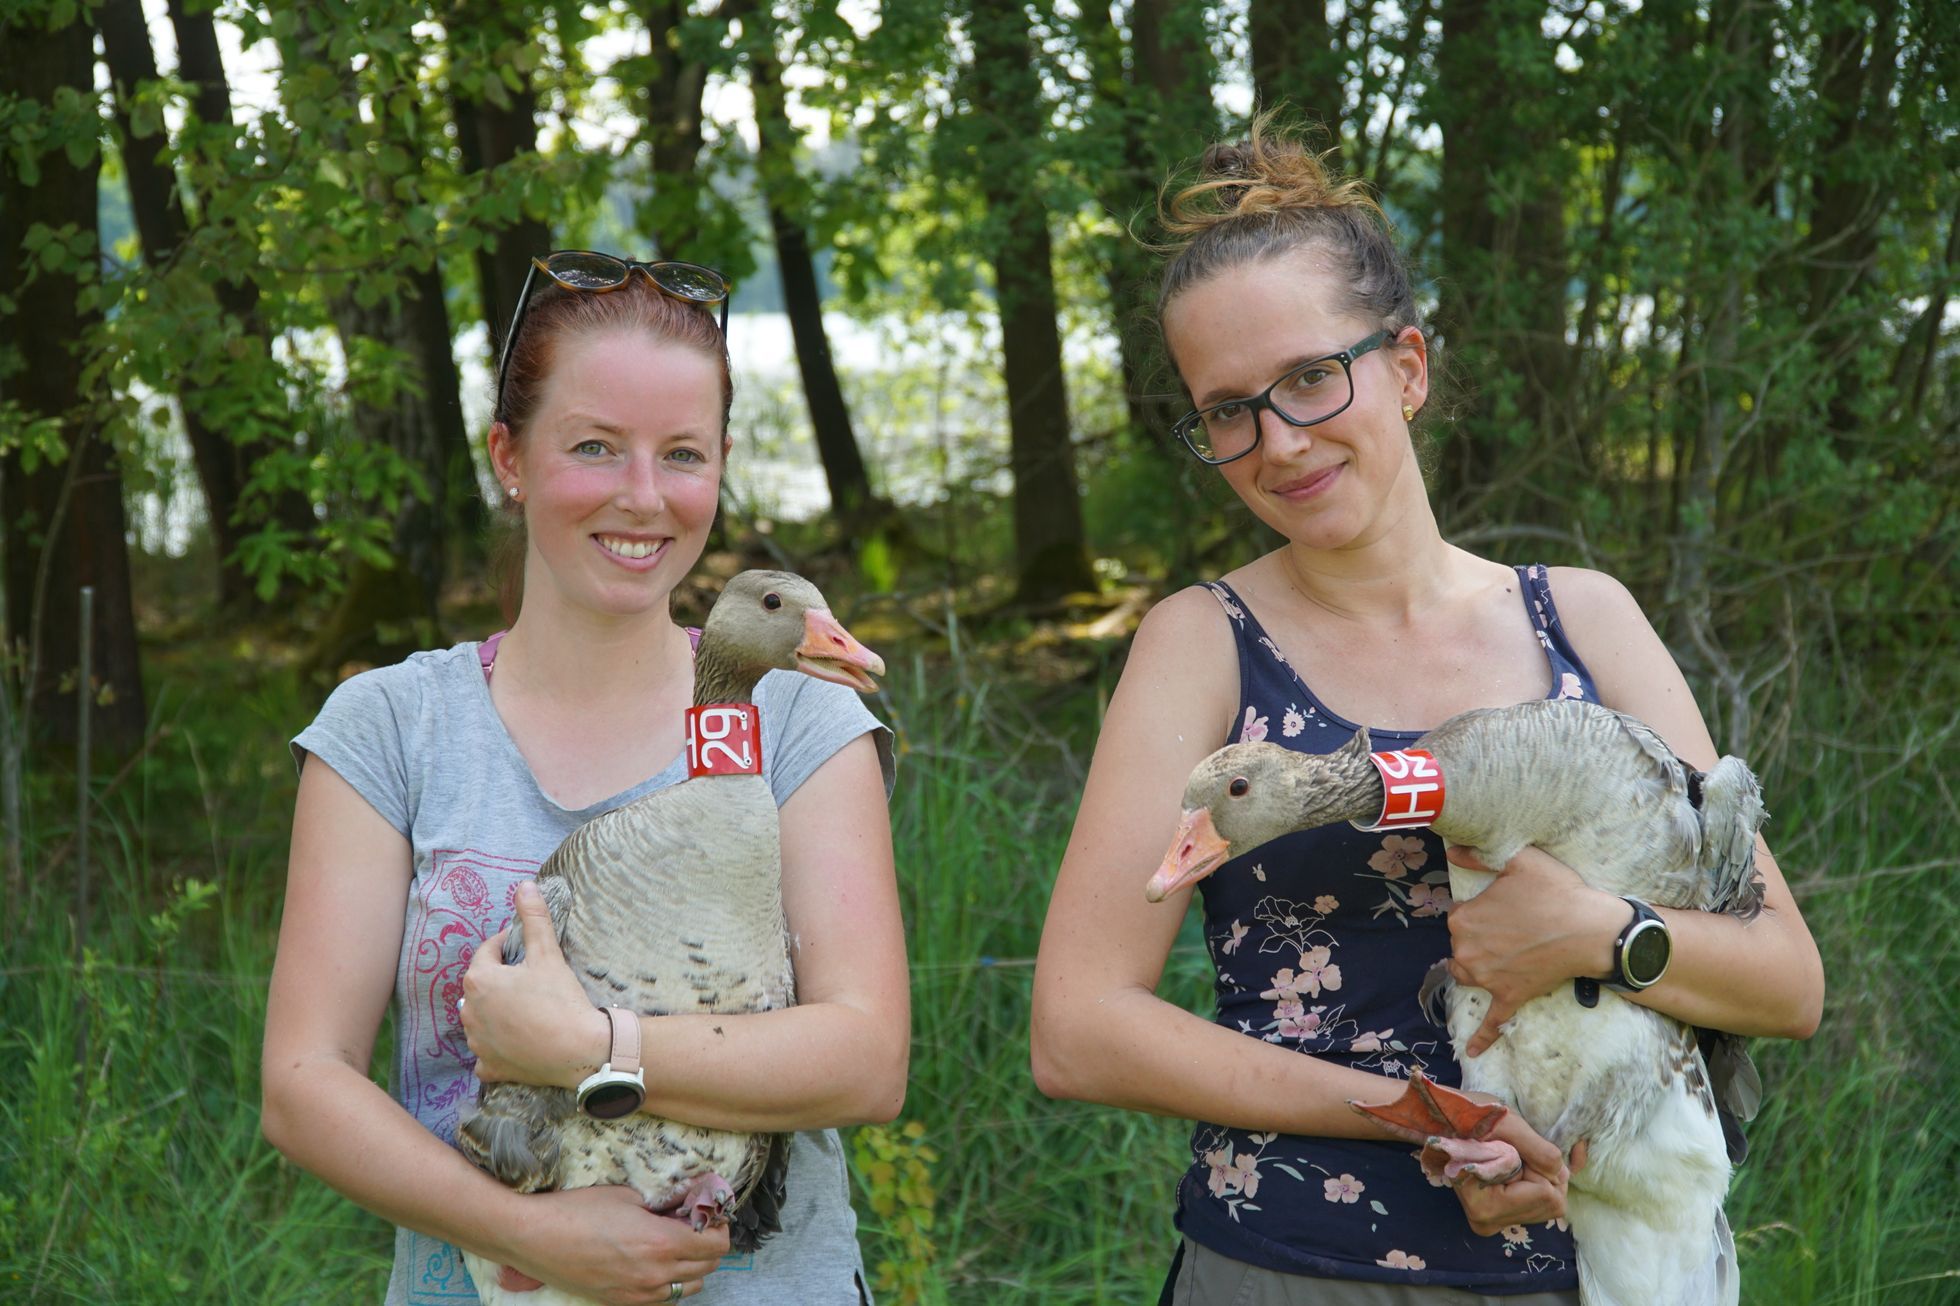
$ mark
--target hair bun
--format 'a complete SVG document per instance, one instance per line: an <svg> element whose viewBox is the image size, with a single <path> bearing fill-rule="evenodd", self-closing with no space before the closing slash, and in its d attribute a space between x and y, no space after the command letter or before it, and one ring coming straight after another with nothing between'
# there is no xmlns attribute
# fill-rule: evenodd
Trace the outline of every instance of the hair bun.
<svg viewBox="0 0 1960 1306"><path fill-rule="evenodd" d="M1321 155L1308 147L1300 130L1275 128L1276 110L1258 114L1245 141L1213 143L1198 160L1199 179L1177 191L1159 210L1163 227L1173 235L1190 237L1220 223L1266 215L1310 210L1359 208L1379 218L1381 212L1362 182L1329 168Z"/></svg>
<svg viewBox="0 0 1960 1306"><path fill-rule="evenodd" d="M1219 208L1227 210L1236 209L1248 188L1249 179L1253 177L1253 159L1245 144L1237 142L1220 142L1209 145L1199 160L1199 173L1208 181L1219 183L1212 193Z"/></svg>
<svg viewBox="0 0 1960 1306"><path fill-rule="evenodd" d="M1407 261L1395 242L1392 226L1365 183L1331 166L1327 156L1309 147L1305 129L1276 124L1276 115L1270 110L1255 117L1245 140L1211 145L1197 162L1198 176L1172 193L1177 182L1167 183L1158 205L1161 226L1173 239L1157 249L1168 256L1159 285L1157 308L1160 323L1169 304L1184 290L1226 270L1314 247L1324 253L1338 283L1341 311L1395 333L1420 323Z"/></svg>

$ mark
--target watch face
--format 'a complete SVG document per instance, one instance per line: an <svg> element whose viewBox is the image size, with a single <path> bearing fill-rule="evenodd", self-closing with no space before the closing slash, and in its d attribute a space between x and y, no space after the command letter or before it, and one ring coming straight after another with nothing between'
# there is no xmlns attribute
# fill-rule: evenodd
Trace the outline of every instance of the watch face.
<svg viewBox="0 0 1960 1306"><path fill-rule="evenodd" d="M636 1111L644 1099L644 1093L630 1081L598 1085L585 1096L582 1105L584 1111L590 1116L601 1119L616 1119L624 1117Z"/></svg>
<svg viewBox="0 0 1960 1306"><path fill-rule="evenodd" d="M1625 978L1642 988L1655 983L1666 969L1671 953L1671 941L1664 925L1653 922L1643 922L1633 931L1624 948L1622 966Z"/></svg>

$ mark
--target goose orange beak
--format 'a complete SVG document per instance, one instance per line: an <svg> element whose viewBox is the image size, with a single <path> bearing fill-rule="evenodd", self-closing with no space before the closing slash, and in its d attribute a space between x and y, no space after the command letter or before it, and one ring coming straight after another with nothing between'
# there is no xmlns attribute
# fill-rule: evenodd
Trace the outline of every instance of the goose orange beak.
<svg viewBox="0 0 1960 1306"><path fill-rule="evenodd" d="M811 609L805 615L805 637L796 650L799 671L819 679L845 685L862 693L875 692L878 686L874 677L885 672L882 659L855 639L827 609Z"/></svg>
<svg viewBox="0 0 1960 1306"><path fill-rule="evenodd" d="M1155 902L1202 879L1227 857L1230 845L1217 833L1209 808L1184 811L1170 848L1146 888L1146 900Z"/></svg>

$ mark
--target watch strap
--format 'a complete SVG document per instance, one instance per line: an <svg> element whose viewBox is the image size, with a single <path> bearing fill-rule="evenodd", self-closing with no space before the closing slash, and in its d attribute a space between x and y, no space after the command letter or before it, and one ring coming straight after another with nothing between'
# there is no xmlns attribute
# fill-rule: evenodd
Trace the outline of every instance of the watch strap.
<svg viewBox="0 0 1960 1306"><path fill-rule="evenodd" d="M641 1068L641 1030L638 1015L617 1005L604 1008L611 1023L611 1039L608 1065L613 1071L629 1075L637 1073Z"/></svg>

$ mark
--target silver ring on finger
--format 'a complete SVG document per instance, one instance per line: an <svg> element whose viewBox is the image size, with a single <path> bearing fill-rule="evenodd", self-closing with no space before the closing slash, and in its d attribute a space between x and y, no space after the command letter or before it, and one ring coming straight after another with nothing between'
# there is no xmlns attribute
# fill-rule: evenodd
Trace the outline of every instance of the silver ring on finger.
<svg viewBox="0 0 1960 1306"><path fill-rule="evenodd" d="M669 1301L678 1301L682 1299L685 1293L685 1285L681 1282L677 1281L670 1284Z"/></svg>

